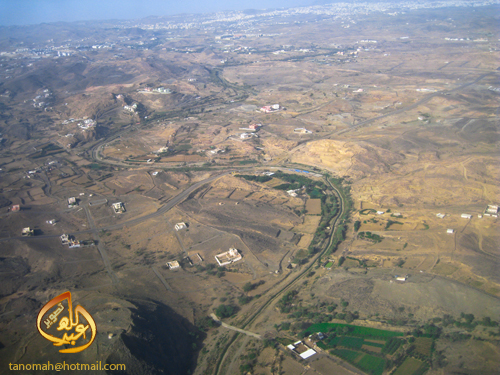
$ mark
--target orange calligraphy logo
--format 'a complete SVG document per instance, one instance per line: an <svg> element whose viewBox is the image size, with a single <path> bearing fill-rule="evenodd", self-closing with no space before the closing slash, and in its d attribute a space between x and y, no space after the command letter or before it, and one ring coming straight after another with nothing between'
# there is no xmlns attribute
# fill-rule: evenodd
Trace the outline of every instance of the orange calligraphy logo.
<svg viewBox="0 0 500 375"><path fill-rule="evenodd" d="M37 318L37 328L41 335L46 339L54 343L54 346L70 345L75 346L78 340L82 338L85 340L87 339L87 331L90 329L91 334L88 341L82 345L59 350L60 353L78 353L88 348L94 340L96 335L96 324L92 317L81 305L77 305L73 311L71 293L68 291L50 300L40 311ZM58 334L53 329L48 333L51 327L58 322L56 329L57 331L75 331L70 334L64 332L62 338L50 333ZM60 319L59 315L65 310L65 308L62 301L67 300L67 307L68 313L63 315ZM87 321L86 325L80 322L80 315Z"/></svg>

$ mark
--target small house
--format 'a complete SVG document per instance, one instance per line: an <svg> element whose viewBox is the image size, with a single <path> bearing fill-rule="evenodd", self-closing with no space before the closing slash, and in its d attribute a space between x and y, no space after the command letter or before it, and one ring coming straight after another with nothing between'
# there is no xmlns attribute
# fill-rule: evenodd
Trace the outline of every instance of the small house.
<svg viewBox="0 0 500 375"><path fill-rule="evenodd" d="M34 236L34 229L30 228L31 227L27 227L22 229L22 237L29 237Z"/></svg>
<svg viewBox="0 0 500 375"><path fill-rule="evenodd" d="M186 225L184 222L180 222L180 223L175 224L175 230L178 231L184 229L186 229L187 226Z"/></svg>

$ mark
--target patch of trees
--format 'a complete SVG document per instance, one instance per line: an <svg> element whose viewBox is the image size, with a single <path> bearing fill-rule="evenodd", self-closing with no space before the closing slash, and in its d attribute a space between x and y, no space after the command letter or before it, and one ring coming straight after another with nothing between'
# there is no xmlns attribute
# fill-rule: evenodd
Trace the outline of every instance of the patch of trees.
<svg viewBox="0 0 500 375"><path fill-rule="evenodd" d="M356 233L360 228L361 224L361 221L355 221L354 225L354 229Z"/></svg>
<svg viewBox="0 0 500 375"><path fill-rule="evenodd" d="M217 323L211 318L207 316L206 316L197 321L197 325L198 329L199 329L202 331L208 331L210 328L218 326L217 325Z"/></svg>
<svg viewBox="0 0 500 375"><path fill-rule="evenodd" d="M248 293L249 292L253 290L259 286L265 283L265 282L266 281L262 280L256 283L247 282L243 287L243 291Z"/></svg>
<svg viewBox="0 0 500 375"><path fill-rule="evenodd" d="M373 233L366 231L368 232L360 232L358 235L360 238L369 240L375 242L373 243L378 243L382 241L383 237Z"/></svg>
<svg viewBox="0 0 500 375"><path fill-rule="evenodd" d="M215 314L220 318L227 318L232 316L236 313L238 309L236 306L232 305L220 304L215 310Z"/></svg>
<svg viewBox="0 0 500 375"><path fill-rule="evenodd" d="M243 295L242 295L238 298L238 302L240 305L244 305L250 302L250 301L254 298L249 296Z"/></svg>
<svg viewBox="0 0 500 375"><path fill-rule="evenodd" d="M284 322L280 324L275 324L274 327L278 332L281 330L290 330L291 326L291 322Z"/></svg>
<svg viewBox="0 0 500 375"><path fill-rule="evenodd" d="M293 301L295 300L298 294L298 291L294 290L287 292L278 302L277 306L281 313L287 313L291 312L292 308Z"/></svg>
<svg viewBox="0 0 500 375"><path fill-rule="evenodd" d="M248 354L240 356L240 360L244 363L240 365L240 373L242 374L253 373L254 366L257 364L257 359L259 355L259 353L257 349L253 348L248 350Z"/></svg>
<svg viewBox="0 0 500 375"><path fill-rule="evenodd" d="M431 323L426 323L425 325L415 329L411 332L412 335L416 337L428 337L436 339L441 335L442 331L442 329Z"/></svg>
<svg viewBox="0 0 500 375"><path fill-rule="evenodd" d="M272 178L272 177L264 175L260 176L254 175L235 175L236 176L234 177L243 178L246 180L259 182L260 183L264 183L271 180Z"/></svg>
<svg viewBox="0 0 500 375"><path fill-rule="evenodd" d="M217 267L216 264L211 263L204 266L198 264L195 266L197 271L197 272L201 272L205 271L210 275L220 277L224 276L226 271L229 271L224 267Z"/></svg>
<svg viewBox="0 0 500 375"><path fill-rule="evenodd" d="M403 223L396 221L388 220L388 221L385 226L386 231L391 225L397 224L402 225L403 225Z"/></svg>

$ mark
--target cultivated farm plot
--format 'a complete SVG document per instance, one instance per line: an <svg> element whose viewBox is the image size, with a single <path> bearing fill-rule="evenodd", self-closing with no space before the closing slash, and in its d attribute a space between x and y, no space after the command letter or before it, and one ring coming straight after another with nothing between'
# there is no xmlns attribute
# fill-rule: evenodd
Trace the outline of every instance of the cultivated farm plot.
<svg viewBox="0 0 500 375"><path fill-rule="evenodd" d="M336 323L317 323L312 325L305 331L309 334L317 332L327 332L331 328L336 329L339 327L348 327L351 329L350 334L369 338L374 338L382 340L392 337L396 337L405 335L401 332L384 330L368 327L358 326L346 324Z"/></svg>
<svg viewBox="0 0 500 375"><path fill-rule="evenodd" d="M422 270L429 270L433 265L436 260L435 256L427 256L423 263L419 265L419 269Z"/></svg>
<svg viewBox="0 0 500 375"><path fill-rule="evenodd" d="M455 266L449 263L438 263L432 270L432 272L446 276L447 276L451 275L459 269Z"/></svg>
<svg viewBox="0 0 500 375"><path fill-rule="evenodd" d="M370 374L376 375L380 375L383 373L385 366L385 361L384 359L367 354L365 354L361 359L357 361L356 366L366 372Z"/></svg>
<svg viewBox="0 0 500 375"><path fill-rule="evenodd" d="M370 345L366 345L366 344L362 346L362 349L370 351L377 353L381 353L382 349L383 348L375 347Z"/></svg>
<svg viewBox="0 0 500 375"><path fill-rule="evenodd" d="M321 217L319 216L305 216L304 221L304 223L295 227L294 230L300 232L313 234L316 230L321 219Z"/></svg>
<svg viewBox="0 0 500 375"><path fill-rule="evenodd" d="M415 346L415 350L419 353L428 357L430 357L431 353L432 346L433 340L432 338L422 337L417 337L414 344Z"/></svg>
<svg viewBox="0 0 500 375"><path fill-rule="evenodd" d="M330 358L326 357L322 357L319 359L311 362L311 366L319 373L323 375L328 375L332 374L341 375L351 375L352 373L346 369L334 363Z"/></svg>
<svg viewBox="0 0 500 375"><path fill-rule="evenodd" d="M286 356L282 363L282 371L287 374L294 375L298 375L302 374L303 370L303 369L302 365L301 365L292 359Z"/></svg>
<svg viewBox="0 0 500 375"><path fill-rule="evenodd" d="M346 259L342 265L344 267L352 268L360 266L359 261L357 260L346 258Z"/></svg>
<svg viewBox="0 0 500 375"><path fill-rule="evenodd" d="M394 375L412 375L418 373L424 373L418 370L425 367L426 365L422 362L416 359L411 357L407 357L405 361L403 363L394 373Z"/></svg>
<svg viewBox="0 0 500 375"><path fill-rule="evenodd" d="M355 362L361 355L361 353L359 352L354 351L345 349L336 349L332 351L332 355L333 354L340 357L340 358L344 359L349 362Z"/></svg>
<svg viewBox="0 0 500 375"><path fill-rule="evenodd" d="M321 199L308 199L306 203L306 210L308 214L313 215L320 215L321 213Z"/></svg>
<svg viewBox="0 0 500 375"><path fill-rule="evenodd" d="M302 248L307 248L311 242L313 238L313 235L311 234L303 234L298 244L297 243L297 247Z"/></svg>
<svg viewBox="0 0 500 375"><path fill-rule="evenodd" d="M235 200L242 200L251 192L247 190L237 189L232 193L230 199Z"/></svg>
<svg viewBox="0 0 500 375"><path fill-rule="evenodd" d="M173 156L162 158L160 162L196 162L201 161L206 159L201 156L197 155L186 155L181 154Z"/></svg>
<svg viewBox="0 0 500 375"><path fill-rule="evenodd" d="M377 375L382 375L385 365L385 360L381 358L355 351L344 349L336 349L331 351L331 353L343 359L357 367L362 370L370 374Z"/></svg>
<svg viewBox="0 0 500 375"><path fill-rule="evenodd" d="M404 265L405 268L409 269L413 269L417 267L423 260L423 258L419 257L412 257L407 259Z"/></svg>

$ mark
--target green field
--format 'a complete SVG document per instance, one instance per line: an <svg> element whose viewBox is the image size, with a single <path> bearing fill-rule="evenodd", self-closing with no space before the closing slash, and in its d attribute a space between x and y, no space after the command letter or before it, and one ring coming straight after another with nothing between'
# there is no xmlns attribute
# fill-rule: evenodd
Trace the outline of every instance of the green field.
<svg viewBox="0 0 500 375"><path fill-rule="evenodd" d="M392 375L419 375L423 374L427 371L428 365L416 359L411 357L407 357L405 361L397 369Z"/></svg>
<svg viewBox="0 0 500 375"><path fill-rule="evenodd" d="M318 323L311 325L308 329L304 331L304 334L310 335L310 334L318 332L322 332L327 333L331 329L337 329L337 327L347 327L350 329L348 334L351 336L365 337L370 338L380 339L384 340L392 337L403 336L404 334L400 332L391 331L378 329L367 327L356 326L347 324L335 323Z"/></svg>
<svg viewBox="0 0 500 375"><path fill-rule="evenodd" d="M382 375L385 367L385 361L384 359L367 354L365 354L358 362L354 364L357 367L364 371L368 374L378 375Z"/></svg>
<svg viewBox="0 0 500 375"><path fill-rule="evenodd" d="M364 345L368 345L370 346L383 348L385 344L369 342L360 337L342 336L336 336L332 338L328 338L324 340L319 342L317 345L324 349L333 348L337 346L340 346L348 348L359 349Z"/></svg>
<svg viewBox="0 0 500 375"><path fill-rule="evenodd" d="M331 353L345 360L368 374L373 375L382 375L385 365L385 361L384 359L367 354L345 349L333 349Z"/></svg>
<svg viewBox="0 0 500 375"><path fill-rule="evenodd" d="M335 349L331 351L331 353L351 363L353 363L362 353L345 349Z"/></svg>
<svg viewBox="0 0 500 375"><path fill-rule="evenodd" d="M381 343L376 343L368 341L364 341L364 345L366 345L376 347L382 348L386 345Z"/></svg>
<svg viewBox="0 0 500 375"><path fill-rule="evenodd" d="M333 266L333 262L328 262L325 266L325 268L331 268Z"/></svg>

